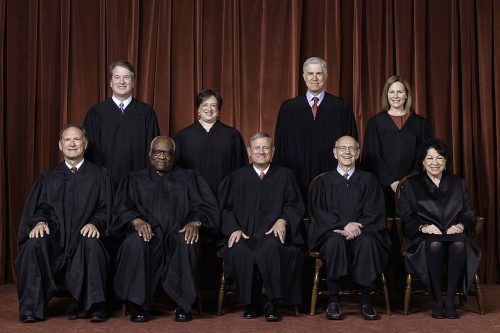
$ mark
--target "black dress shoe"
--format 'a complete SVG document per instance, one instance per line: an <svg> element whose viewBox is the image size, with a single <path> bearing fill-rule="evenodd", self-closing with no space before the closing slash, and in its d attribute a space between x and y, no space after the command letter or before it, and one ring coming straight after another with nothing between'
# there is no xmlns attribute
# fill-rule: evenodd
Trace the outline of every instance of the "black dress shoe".
<svg viewBox="0 0 500 333"><path fill-rule="evenodd" d="M340 320L342 315L339 303L335 302L330 302L332 303L329 303L327 308L326 311L326 318L329 320Z"/></svg>
<svg viewBox="0 0 500 333"><path fill-rule="evenodd" d="M74 320L79 319L80 309L79 303L76 301L74 301L68 308L66 311L67 316L69 320Z"/></svg>
<svg viewBox="0 0 500 333"><path fill-rule="evenodd" d="M90 321L95 323L104 322L108 319L108 317L105 303L101 302L93 305L91 311Z"/></svg>
<svg viewBox="0 0 500 333"><path fill-rule="evenodd" d="M445 318L445 314L442 305L433 305L431 314L432 318L437 319L441 319Z"/></svg>
<svg viewBox="0 0 500 333"><path fill-rule="evenodd" d="M20 318L20 322L25 323L34 323L36 322L36 318L32 315L21 315Z"/></svg>
<svg viewBox="0 0 500 333"><path fill-rule="evenodd" d="M243 318L248 319L253 319L261 315L261 311L256 305L250 304L248 305L247 305L243 313Z"/></svg>
<svg viewBox="0 0 500 333"><path fill-rule="evenodd" d="M275 321L279 321L281 320L281 316L273 302L268 302L264 307L264 314L266 321L272 322Z"/></svg>
<svg viewBox="0 0 500 333"><path fill-rule="evenodd" d="M361 312L365 320L376 320L378 319L378 315L374 307L370 304L365 304L361 306Z"/></svg>
<svg viewBox="0 0 500 333"><path fill-rule="evenodd" d="M144 322L148 321L147 314L142 307L132 302L128 301L127 302L127 308L130 313L130 321L135 322Z"/></svg>
<svg viewBox="0 0 500 333"><path fill-rule="evenodd" d="M454 305L450 305L452 306L445 306L445 309L444 314L446 318L451 319L458 319L458 313L457 313Z"/></svg>
<svg viewBox="0 0 500 333"><path fill-rule="evenodd" d="M192 320L192 315L190 311L188 312L184 311L181 307L178 307L175 311L175 321L182 322L187 322Z"/></svg>

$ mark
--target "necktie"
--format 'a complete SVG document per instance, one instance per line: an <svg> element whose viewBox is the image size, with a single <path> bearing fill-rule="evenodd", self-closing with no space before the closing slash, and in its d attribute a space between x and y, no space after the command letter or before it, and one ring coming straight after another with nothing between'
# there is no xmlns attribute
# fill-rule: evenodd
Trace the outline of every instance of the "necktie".
<svg viewBox="0 0 500 333"><path fill-rule="evenodd" d="M77 173L77 168L76 167L72 167L71 170L72 173L75 174Z"/></svg>
<svg viewBox="0 0 500 333"><path fill-rule="evenodd" d="M347 181L349 177L349 174L346 172L343 176Z"/></svg>
<svg viewBox="0 0 500 333"><path fill-rule="evenodd" d="M312 110L313 117L314 119L316 118L317 110L317 103L319 99L318 97L313 97L313 101Z"/></svg>
<svg viewBox="0 0 500 333"><path fill-rule="evenodd" d="M124 104L122 101L119 106L120 110L122 113L123 115L124 111Z"/></svg>
<svg viewBox="0 0 500 333"><path fill-rule="evenodd" d="M259 175L259 176L261 179L262 180L264 178L265 174L262 170Z"/></svg>

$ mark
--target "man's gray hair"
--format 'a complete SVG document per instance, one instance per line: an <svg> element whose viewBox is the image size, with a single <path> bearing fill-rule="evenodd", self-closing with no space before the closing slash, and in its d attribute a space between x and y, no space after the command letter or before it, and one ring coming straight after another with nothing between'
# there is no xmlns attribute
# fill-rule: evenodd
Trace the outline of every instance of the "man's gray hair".
<svg viewBox="0 0 500 333"><path fill-rule="evenodd" d="M304 76L307 72L307 67L310 65L315 64L319 64L322 68L324 75L327 76L328 74L326 61L321 58L317 57L310 57L304 62L303 67L303 74Z"/></svg>
<svg viewBox="0 0 500 333"><path fill-rule="evenodd" d="M151 141L150 148L150 153L152 152L153 146L156 141L161 139L162 140L167 140L171 142L173 148L173 152L175 153L175 149L176 147L175 142L171 137L165 136L157 136Z"/></svg>
<svg viewBox="0 0 500 333"><path fill-rule="evenodd" d="M258 132L254 134L253 134L250 138L248 142L248 147L251 148L252 142L258 139L263 138L269 138L271 143L271 146L273 146L273 140L271 136L265 132Z"/></svg>

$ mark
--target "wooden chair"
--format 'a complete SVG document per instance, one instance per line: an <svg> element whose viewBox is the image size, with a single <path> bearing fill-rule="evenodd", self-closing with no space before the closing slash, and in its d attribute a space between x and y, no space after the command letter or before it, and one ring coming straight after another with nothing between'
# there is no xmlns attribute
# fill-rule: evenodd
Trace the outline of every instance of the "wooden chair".
<svg viewBox="0 0 500 333"><path fill-rule="evenodd" d="M407 272L406 275L406 282L404 296L404 306L403 311L404 315L408 315L411 298L411 294L428 294L427 290L419 289L412 289L414 280L413 276ZM478 305L478 311L481 315L485 315L484 308L484 303L478 274L476 272L474 279L474 296L476 297ZM406 258L405 243L402 221L400 217L396 217L394 220L397 230L398 237L400 241L401 247L400 251L401 255ZM475 227L472 236L476 242L483 229L485 218L483 217L476 217L475 222ZM401 189L406 181L413 176L418 175L419 171L415 171L400 180L395 195L396 203L398 202ZM463 297L459 297L460 305L466 304L467 299L467 295L458 295Z"/></svg>
<svg viewBox="0 0 500 333"><path fill-rule="evenodd" d="M310 251L308 255L315 260L314 269L314 273L312 291L311 295L310 310L310 316L315 315L316 311L316 306L318 295L327 295L329 294L328 290L319 289L320 280L320 274L323 263L319 256L319 252L315 251ZM388 290L385 275L383 272L380 277L380 283L382 287L382 292L384 296L385 306L385 311L387 315L391 314ZM342 289L339 294L342 295L349 295L356 294L359 292L357 290L349 289ZM392 227L394 222L394 218L386 218L386 226L389 232ZM311 222L309 217L304 217L304 224L306 235L308 230ZM326 173L322 173L314 178L311 182L309 188L309 195L311 190L312 186L318 178Z"/></svg>

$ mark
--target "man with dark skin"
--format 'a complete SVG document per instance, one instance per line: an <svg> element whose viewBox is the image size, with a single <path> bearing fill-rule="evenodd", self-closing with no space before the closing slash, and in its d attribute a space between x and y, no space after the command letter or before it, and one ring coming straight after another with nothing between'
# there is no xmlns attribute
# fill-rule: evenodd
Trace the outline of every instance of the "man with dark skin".
<svg viewBox="0 0 500 333"><path fill-rule="evenodd" d="M113 223L110 228L111 235L125 238L118 252L117 259L117 268L114 282L116 296L125 302L131 314L130 320L134 322L144 322L148 320L150 305L157 287L161 287L178 305L175 314L175 320L184 322L192 319L190 310L198 294L199 283L198 258L200 231L208 236L217 232L219 223L217 203L212 191L199 174L191 170L174 167L175 145L172 138L161 136L152 140L150 151L150 168L132 172L125 176L118 189L114 209Z"/></svg>

